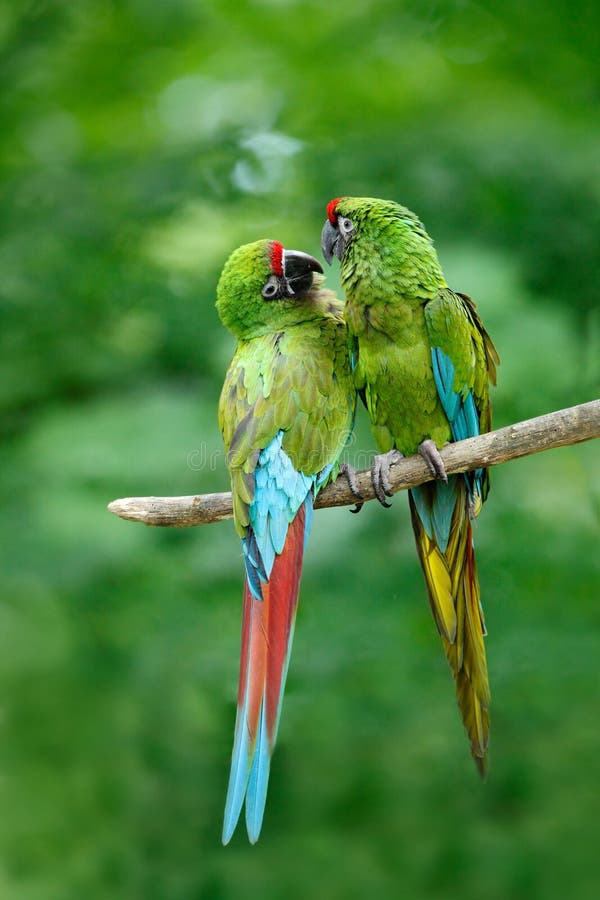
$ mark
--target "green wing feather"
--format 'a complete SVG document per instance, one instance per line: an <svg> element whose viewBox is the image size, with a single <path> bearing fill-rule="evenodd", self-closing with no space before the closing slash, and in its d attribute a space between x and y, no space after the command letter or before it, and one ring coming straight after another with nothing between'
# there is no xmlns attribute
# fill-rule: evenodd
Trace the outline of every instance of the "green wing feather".
<svg viewBox="0 0 600 900"><path fill-rule="evenodd" d="M464 399L469 391L472 395L477 413L479 434L491 429L491 407L489 395L489 384L496 384L496 365L500 363L497 351L481 320L474 302L468 295L453 292L449 289L443 289L436 298L425 306L425 321L431 347L441 349L451 361L455 367L454 391ZM481 477L481 501L485 500L489 489L489 477L486 469ZM475 436L472 432L463 437Z"/></svg>
<svg viewBox="0 0 600 900"><path fill-rule="evenodd" d="M472 754L482 774L486 772L489 737L489 710L490 694L484 641L485 629L473 544L470 516L478 513L489 489L488 475L486 470L480 477L481 490L470 509L467 486L462 476L453 476L456 496L448 544L444 552L437 546L434 536L428 535L411 499L411 511L417 546L425 576L430 602L447 658L454 676L458 704L471 744ZM431 346L442 350L453 364L455 373L452 390L464 400L471 393L475 405L480 433L489 430L491 423L491 410L489 397L489 381L495 381L498 356L492 342L484 328L473 301L467 296L445 289L425 306L425 319ZM438 488L433 485L425 489L432 497Z"/></svg>

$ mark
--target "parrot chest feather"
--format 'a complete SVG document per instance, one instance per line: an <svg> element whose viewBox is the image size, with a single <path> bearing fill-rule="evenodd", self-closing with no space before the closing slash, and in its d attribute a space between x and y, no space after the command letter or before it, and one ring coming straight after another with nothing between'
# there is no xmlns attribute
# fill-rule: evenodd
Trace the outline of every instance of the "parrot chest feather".
<svg viewBox="0 0 600 900"><path fill-rule="evenodd" d="M370 309L369 317L362 316L367 325L358 335L359 354L358 380L367 385L366 398L374 436L380 453L396 448L406 455L415 453L423 439L432 438L440 448L450 439L450 428L439 399L433 374L430 348L421 305L391 304L375 304Z"/></svg>

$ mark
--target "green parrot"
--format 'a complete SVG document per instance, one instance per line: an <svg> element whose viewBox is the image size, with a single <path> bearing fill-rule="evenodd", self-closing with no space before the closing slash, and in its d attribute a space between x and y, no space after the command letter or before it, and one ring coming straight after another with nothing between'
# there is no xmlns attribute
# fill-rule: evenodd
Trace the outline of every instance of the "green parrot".
<svg viewBox="0 0 600 900"><path fill-rule="evenodd" d="M308 254L285 249L278 241L262 240L235 249L225 265L217 287L217 308L223 324L236 336L238 344L223 385L219 407L219 423L224 441L231 480L235 527L241 539L245 569L241 659L233 752L223 827L223 843L231 840L245 799L247 831L252 844L258 839L264 814L271 755L276 737L293 635L303 555L311 524L314 497L320 489L338 474L340 456L353 426L356 394L350 364L347 330L343 318L343 305L332 292L323 288L322 265Z"/></svg>
<svg viewBox="0 0 600 900"><path fill-rule="evenodd" d="M375 493L384 506L390 493L389 465L400 456L420 452L436 480L408 492L412 523L431 608L455 682L458 704L480 774L486 774L489 737L489 685L483 637L486 633L473 546L471 519L478 514L489 490L489 475L485 469L447 477L439 451L447 442L460 440L491 430L489 383L495 384L498 355L471 298L448 288L435 249L422 223L411 211L394 202L376 199L343 197L329 201L321 248L328 263L335 255L341 262L341 279L346 295L345 321L359 348L356 369L357 387L369 411L374 438L380 454L373 459L372 474Z"/></svg>

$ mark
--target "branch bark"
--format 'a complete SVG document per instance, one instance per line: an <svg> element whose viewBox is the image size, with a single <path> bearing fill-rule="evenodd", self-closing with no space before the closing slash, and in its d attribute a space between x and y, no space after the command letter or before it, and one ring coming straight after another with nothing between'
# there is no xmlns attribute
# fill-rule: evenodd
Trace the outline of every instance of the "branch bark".
<svg viewBox="0 0 600 900"><path fill-rule="evenodd" d="M446 445L441 452L448 475L478 468L493 466L539 452L582 442L600 437L600 399L520 422L474 438ZM169 497L140 497L117 499L108 505L109 511L124 519L155 526L183 527L208 524L232 517L232 505L231 492L200 495ZM416 486L433 479L421 456L416 455L401 460L390 468L390 477L393 493ZM355 500L347 484L343 475L318 494L314 508L335 507L355 504ZM358 487L365 501L375 499L369 469L357 474Z"/></svg>

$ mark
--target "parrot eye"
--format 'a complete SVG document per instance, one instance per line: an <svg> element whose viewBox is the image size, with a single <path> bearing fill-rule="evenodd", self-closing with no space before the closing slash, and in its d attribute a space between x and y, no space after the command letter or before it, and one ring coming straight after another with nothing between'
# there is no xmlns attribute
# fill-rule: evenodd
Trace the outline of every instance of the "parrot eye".
<svg viewBox="0 0 600 900"><path fill-rule="evenodd" d="M266 300L272 300L277 298L280 294L280 284L275 275L271 275L261 291L262 297Z"/></svg>
<svg viewBox="0 0 600 900"><path fill-rule="evenodd" d="M340 230L343 235L347 236L354 232L354 225L352 221L348 218L344 217L339 217L338 221L338 225Z"/></svg>

